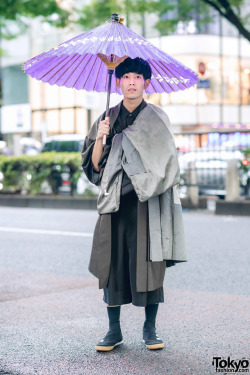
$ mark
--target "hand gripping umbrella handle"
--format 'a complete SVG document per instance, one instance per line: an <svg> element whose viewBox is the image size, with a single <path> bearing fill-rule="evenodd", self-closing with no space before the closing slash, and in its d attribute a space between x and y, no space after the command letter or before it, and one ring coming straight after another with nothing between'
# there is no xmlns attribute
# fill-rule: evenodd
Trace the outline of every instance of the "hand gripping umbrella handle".
<svg viewBox="0 0 250 375"><path fill-rule="evenodd" d="M107 145L106 144L106 141L107 137L105 134L103 137L103 146ZM106 111L105 119L106 121L109 117L107 116L107 112Z"/></svg>

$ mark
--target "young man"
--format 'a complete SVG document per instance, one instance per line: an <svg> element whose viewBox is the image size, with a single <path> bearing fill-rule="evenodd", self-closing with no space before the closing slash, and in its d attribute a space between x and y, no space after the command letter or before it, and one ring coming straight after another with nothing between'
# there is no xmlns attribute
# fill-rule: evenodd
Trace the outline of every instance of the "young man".
<svg viewBox="0 0 250 375"><path fill-rule="evenodd" d="M105 114L101 115L95 122L85 140L82 154L83 168L89 180L100 187L100 192L97 205L99 216L95 229L89 269L99 280L99 287L104 289L104 301L107 305L109 324L109 330L105 337L96 346L96 351L108 351L121 344L123 339L120 324L120 313L121 305L131 303L145 308L145 320L143 328L143 341L148 349L162 349L165 343L157 336L155 325L159 303L164 302L163 283L166 266L172 266L177 262L186 261L186 255L180 203L177 188L179 180L179 170L176 150L167 115L159 108L143 101L143 92L149 86L152 72L149 63L139 58L134 59L128 58L115 69L116 82L124 97L122 102L110 109L110 117L105 119ZM106 144L103 148L103 136L107 136Z"/></svg>

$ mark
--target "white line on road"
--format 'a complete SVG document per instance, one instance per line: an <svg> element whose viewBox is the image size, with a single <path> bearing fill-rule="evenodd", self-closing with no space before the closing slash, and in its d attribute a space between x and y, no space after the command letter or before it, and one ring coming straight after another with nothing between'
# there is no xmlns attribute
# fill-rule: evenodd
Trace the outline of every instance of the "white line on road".
<svg viewBox="0 0 250 375"><path fill-rule="evenodd" d="M49 230L31 229L25 228L7 227L0 227L0 232L15 232L24 233L39 234L58 235L63 236L74 236L89 237L93 237L93 234L91 233L74 232L66 231L57 231Z"/></svg>

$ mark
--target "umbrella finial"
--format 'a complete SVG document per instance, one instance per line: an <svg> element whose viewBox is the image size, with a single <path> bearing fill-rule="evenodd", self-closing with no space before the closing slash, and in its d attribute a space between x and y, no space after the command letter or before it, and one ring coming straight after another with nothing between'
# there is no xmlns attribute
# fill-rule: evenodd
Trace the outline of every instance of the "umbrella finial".
<svg viewBox="0 0 250 375"><path fill-rule="evenodd" d="M107 21L105 22L117 22L122 23L124 22L124 18L120 17L117 13L112 13L111 18Z"/></svg>

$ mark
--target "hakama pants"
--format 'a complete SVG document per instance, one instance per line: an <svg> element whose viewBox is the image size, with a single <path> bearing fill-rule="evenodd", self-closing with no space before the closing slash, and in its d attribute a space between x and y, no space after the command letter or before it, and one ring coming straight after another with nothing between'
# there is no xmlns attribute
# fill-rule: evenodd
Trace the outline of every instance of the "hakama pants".
<svg viewBox="0 0 250 375"><path fill-rule="evenodd" d="M108 283L104 290L104 295L103 300L110 306L126 304L131 303L136 306L144 306L157 303L164 302L163 286L152 291L142 292L137 292L136 287L136 273L137 251L137 210L138 198L135 192L133 191L121 197L119 211L115 213L111 214L112 241L111 250L111 258L110 271ZM147 256L147 249L145 249L145 259Z"/></svg>

